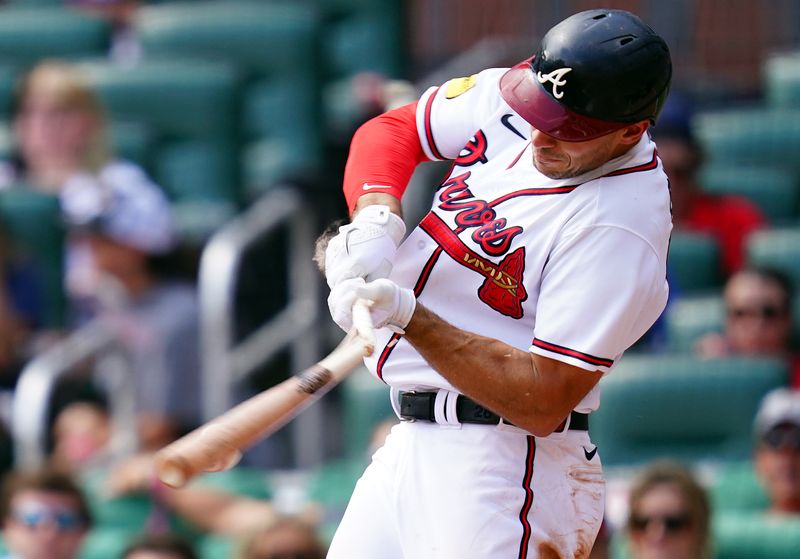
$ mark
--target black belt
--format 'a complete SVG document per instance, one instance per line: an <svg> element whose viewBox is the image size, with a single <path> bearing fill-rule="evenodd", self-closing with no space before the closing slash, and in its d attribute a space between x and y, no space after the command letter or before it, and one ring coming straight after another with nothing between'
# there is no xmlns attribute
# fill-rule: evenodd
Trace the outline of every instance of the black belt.
<svg viewBox="0 0 800 559"><path fill-rule="evenodd" d="M435 422L434 406L437 392L400 392L400 417L407 420L423 420ZM467 423L491 425L497 425L501 420L500 416L482 406L463 395L458 395L456 402L456 413L458 421L462 423ZM589 415L574 411L570 414L569 430L588 431ZM560 432L564 428L563 424L555 432ZM503 420L507 424L512 425L510 422Z"/></svg>

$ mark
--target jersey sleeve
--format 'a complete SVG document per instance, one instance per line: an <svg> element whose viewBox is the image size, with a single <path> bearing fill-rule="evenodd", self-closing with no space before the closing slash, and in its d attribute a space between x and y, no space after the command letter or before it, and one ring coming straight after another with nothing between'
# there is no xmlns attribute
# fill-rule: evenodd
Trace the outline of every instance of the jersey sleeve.
<svg viewBox="0 0 800 559"><path fill-rule="evenodd" d="M556 245L543 271L531 351L588 370L608 371L627 348L639 339L658 318L666 305L668 290L665 274L665 262L645 239L621 227L604 225L585 227Z"/></svg>
<svg viewBox="0 0 800 559"><path fill-rule="evenodd" d="M432 160L451 160L457 158L466 143L484 123L504 105L499 88L499 81L506 69L495 67L470 76L453 79L440 86L429 88L421 97L417 107L416 119L421 143L427 157Z"/></svg>

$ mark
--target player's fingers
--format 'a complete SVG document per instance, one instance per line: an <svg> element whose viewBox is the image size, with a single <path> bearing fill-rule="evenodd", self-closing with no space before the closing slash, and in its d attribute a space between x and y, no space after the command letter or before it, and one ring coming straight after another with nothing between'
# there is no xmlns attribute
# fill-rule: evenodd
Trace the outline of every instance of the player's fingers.
<svg viewBox="0 0 800 559"><path fill-rule="evenodd" d="M332 289L328 299L328 304L331 316L335 323L348 333L352 326L352 308L357 296L356 289L364 284L364 280L360 278L351 278L341 282Z"/></svg>
<svg viewBox="0 0 800 559"><path fill-rule="evenodd" d="M355 292L358 297L371 301L375 304L379 305L395 301L396 293L399 288L395 283L387 279L379 279L356 287Z"/></svg>

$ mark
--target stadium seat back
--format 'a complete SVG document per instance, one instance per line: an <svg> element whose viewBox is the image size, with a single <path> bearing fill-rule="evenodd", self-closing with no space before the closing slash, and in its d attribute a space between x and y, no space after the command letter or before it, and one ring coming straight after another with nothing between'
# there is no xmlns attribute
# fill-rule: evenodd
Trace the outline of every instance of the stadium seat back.
<svg viewBox="0 0 800 559"><path fill-rule="evenodd" d="M388 386L375 379L365 368L360 368L352 374L342 383L343 397L345 444L347 455L352 458L363 458L368 446L371 435L375 427L383 420L394 416L389 398L389 391Z"/></svg>
<svg viewBox="0 0 800 559"><path fill-rule="evenodd" d="M725 163L766 165L797 170L800 165L800 158L795 157L800 149L800 109L747 108L697 114L693 122L695 132L710 161L717 163Z"/></svg>
<svg viewBox="0 0 800 559"><path fill-rule="evenodd" d="M707 165L702 171L701 182L705 191L715 194L737 195L746 198L758 207L771 223L786 221L795 218L798 214L798 205L800 201L800 189L796 174L784 168L760 166L749 166L722 164L718 165Z"/></svg>
<svg viewBox="0 0 800 559"><path fill-rule="evenodd" d="M680 292L691 292L706 291L719 288L722 284L722 272L720 260L720 250L717 240L711 235L681 231L673 231L671 238L668 259L668 270L670 280Z"/></svg>
<svg viewBox="0 0 800 559"><path fill-rule="evenodd" d="M800 554L800 517L777 517L758 512L750 513L715 514L713 521L716 555L717 559L796 559Z"/></svg>
<svg viewBox="0 0 800 559"><path fill-rule="evenodd" d="M747 243L747 262L754 265L776 268L784 272L792 278L796 285L800 285L800 226L791 228L780 228L761 231L752 234Z"/></svg>
<svg viewBox="0 0 800 559"><path fill-rule="evenodd" d="M19 185L7 190L0 191L0 222L9 234L14 247L23 253L19 256L31 265L41 283L45 326L55 328L64 326L66 315L66 300L64 292L64 243L65 235L62 223L60 204L57 197L37 192L25 185Z"/></svg>
<svg viewBox="0 0 800 559"><path fill-rule="evenodd" d="M46 6L19 7L11 6L0 9L0 62L24 68L46 58L75 58L91 56L105 55L109 48L111 32L110 25L103 19L91 16L79 11L62 7Z"/></svg>
<svg viewBox="0 0 800 559"><path fill-rule="evenodd" d="M722 331L724 320L724 306L722 298L719 294L702 296L680 296L669 303L665 313L668 346L670 350L679 353L691 353L697 340L707 333Z"/></svg>
<svg viewBox="0 0 800 559"><path fill-rule="evenodd" d="M131 67L117 65L103 61L83 62L80 67L86 72L92 86L97 90L113 119L141 122L150 126L156 131L169 137L214 140L218 141L236 137L238 113L237 101L239 78L235 68L225 63L182 59L150 59Z"/></svg>
<svg viewBox="0 0 800 559"><path fill-rule="evenodd" d="M192 56L219 59L234 63L252 76L305 75L312 79L316 77L317 46L319 21L316 10L307 4L283 2L209 2L199 5L195 2L177 2L147 7L141 10L136 21L136 28L140 35L146 54Z"/></svg>
<svg viewBox="0 0 800 559"><path fill-rule="evenodd" d="M608 465L635 464L666 456L692 462L748 459L752 451L752 422L761 399L769 390L787 384L788 364L778 360L749 358L705 360L684 356L628 356L601 382L602 396L601 408L591 415L590 433L599 447L603 461Z"/></svg>

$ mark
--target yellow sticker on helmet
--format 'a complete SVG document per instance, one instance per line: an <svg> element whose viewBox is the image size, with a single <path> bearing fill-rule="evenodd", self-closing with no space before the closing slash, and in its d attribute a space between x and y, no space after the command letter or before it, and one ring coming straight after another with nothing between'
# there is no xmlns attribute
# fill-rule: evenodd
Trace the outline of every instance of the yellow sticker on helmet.
<svg viewBox="0 0 800 559"><path fill-rule="evenodd" d="M467 91L475 85L477 74L470 75L472 76L457 78L452 80L448 83L445 94L447 99L452 99L462 94Z"/></svg>

